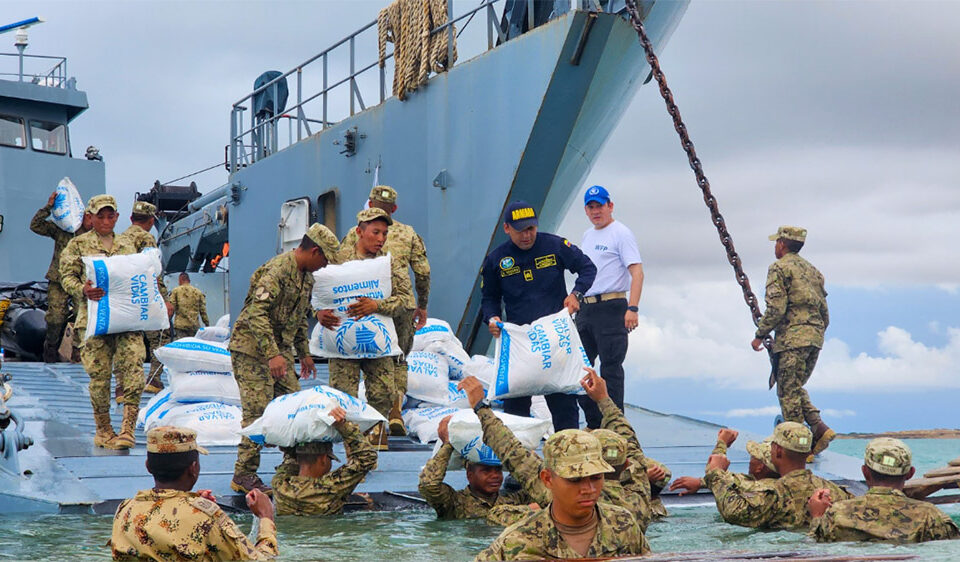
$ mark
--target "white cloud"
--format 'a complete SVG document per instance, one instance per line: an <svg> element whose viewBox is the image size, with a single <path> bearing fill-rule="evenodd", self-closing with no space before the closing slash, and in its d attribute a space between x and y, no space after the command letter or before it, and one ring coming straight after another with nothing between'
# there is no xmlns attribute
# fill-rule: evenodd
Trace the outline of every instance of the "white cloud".
<svg viewBox="0 0 960 562"><path fill-rule="evenodd" d="M628 376L643 379L693 379L717 386L750 389L765 388L770 368L766 353L755 353L749 346L754 328L736 286L731 283L700 282L677 285L653 284L646 286L641 304L644 314L637 329L632 333L625 366ZM816 369L808 385L808 389L891 391L960 387L960 327L944 327L948 341L941 347L930 346L917 341L905 329L889 326L877 334L877 354L852 353L845 342L836 338L828 339L820 355ZM854 415L841 411L839 415Z"/></svg>

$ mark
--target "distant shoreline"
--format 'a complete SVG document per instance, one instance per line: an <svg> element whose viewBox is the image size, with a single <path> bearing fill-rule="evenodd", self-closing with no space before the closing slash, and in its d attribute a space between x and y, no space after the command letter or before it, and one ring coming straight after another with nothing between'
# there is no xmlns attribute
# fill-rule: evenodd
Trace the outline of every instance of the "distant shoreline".
<svg viewBox="0 0 960 562"><path fill-rule="evenodd" d="M869 439L881 437L890 437L904 439L960 439L960 429L929 429L925 430L909 430L874 433L846 433L837 435L838 439Z"/></svg>

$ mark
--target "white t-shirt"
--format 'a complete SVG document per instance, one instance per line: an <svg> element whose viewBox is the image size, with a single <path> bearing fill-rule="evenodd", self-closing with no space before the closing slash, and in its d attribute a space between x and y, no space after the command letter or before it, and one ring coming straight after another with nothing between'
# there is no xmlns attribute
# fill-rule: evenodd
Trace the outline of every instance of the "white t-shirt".
<svg viewBox="0 0 960 562"><path fill-rule="evenodd" d="M584 232L580 248L594 263L598 270L594 283L584 296L592 296L605 293L629 291L631 281L628 266L642 263L636 240L630 229L615 219L612 223L601 229L591 228Z"/></svg>

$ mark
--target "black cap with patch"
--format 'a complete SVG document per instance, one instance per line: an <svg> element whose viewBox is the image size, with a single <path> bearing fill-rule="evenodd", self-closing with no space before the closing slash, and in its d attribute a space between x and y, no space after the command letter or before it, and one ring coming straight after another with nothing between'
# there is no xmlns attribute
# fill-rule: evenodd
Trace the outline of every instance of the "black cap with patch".
<svg viewBox="0 0 960 562"><path fill-rule="evenodd" d="M538 225L538 220L537 215L532 206L524 201L517 200L508 205L504 214L504 222L516 230L524 230L529 227Z"/></svg>

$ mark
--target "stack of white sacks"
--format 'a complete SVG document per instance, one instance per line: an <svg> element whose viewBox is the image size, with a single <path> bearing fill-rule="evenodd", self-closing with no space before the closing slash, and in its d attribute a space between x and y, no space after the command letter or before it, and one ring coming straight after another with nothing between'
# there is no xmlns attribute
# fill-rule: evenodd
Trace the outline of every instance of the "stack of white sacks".
<svg viewBox="0 0 960 562"><path fill-rule="evenodd" d="M542 437L553 432L550 413L542 395L556 392L581 393L579 382L586 364L586 355L572 319L565 310L523 326L504 323L501 337L496 340L495 359L479 355L469 356L446 322L431 318L424 327L416 332L412 351L408 357L408 407L402 414L409 433L424 443L438 440L437 431L440 420L452 414L449 430L451 443L460 454L456 462L488 460L493 453L482 442L479 420L471 410L465 393L456 389L458 381L469 375L476 376L487 388L487 398L491 400L532 395L532 419L496 413L529 448L535 448Z"/></svg>
<svg viewBox="0 0 960 562"><path fill-rule="evenodd" d="M233 375L228 342L211 341L194 337L188 337L177 340L158 349L154 353L163 364L169 385L149 401L139 414L138 426L147 431L157 426L172 425L191 428L197 431L197 440L201 446L234 445L239 444L242 415L239 387Z"/></svg>

